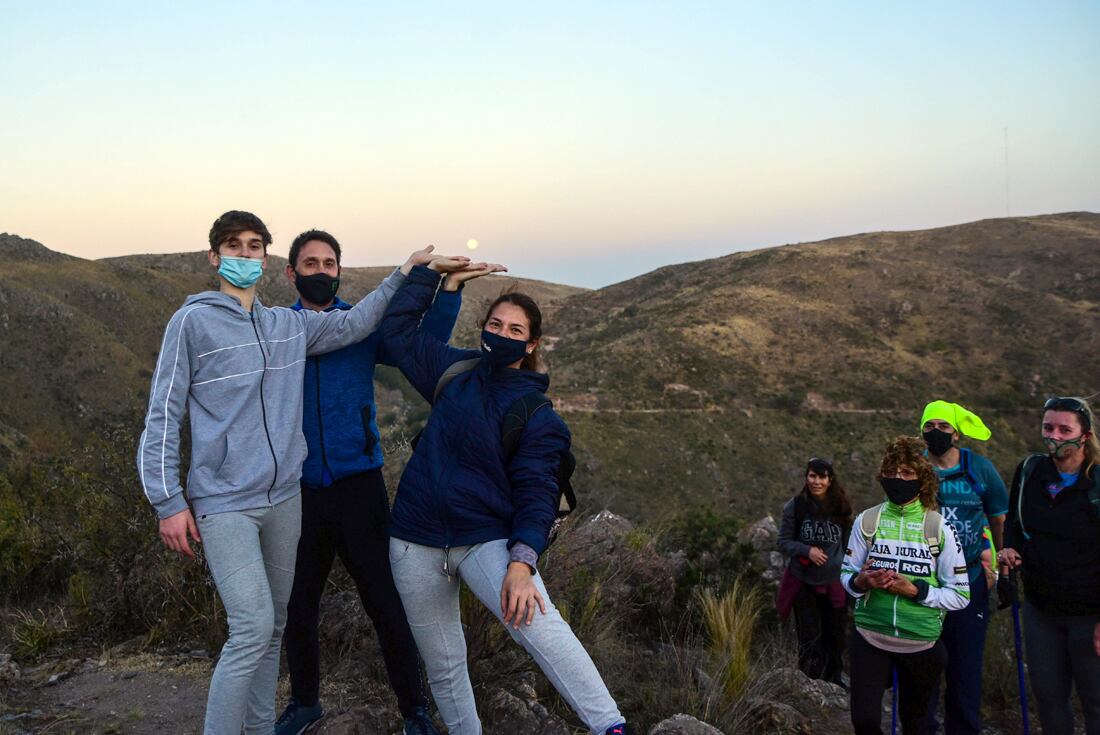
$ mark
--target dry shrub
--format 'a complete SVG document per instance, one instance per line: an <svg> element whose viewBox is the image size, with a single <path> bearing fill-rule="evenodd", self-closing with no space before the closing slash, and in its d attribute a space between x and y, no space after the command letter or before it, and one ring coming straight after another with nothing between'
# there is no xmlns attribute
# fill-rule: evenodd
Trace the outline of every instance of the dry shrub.
<svg viewBox="0 0 1100 735"><path fill-rule="evenodd" d="M764 604L759 590L739 578L721 598L716 596L708 589L699 594L711 655L720 663L721 677L726 694L731 699L735 699L742 691L749 675L754 632Z"/></svg>

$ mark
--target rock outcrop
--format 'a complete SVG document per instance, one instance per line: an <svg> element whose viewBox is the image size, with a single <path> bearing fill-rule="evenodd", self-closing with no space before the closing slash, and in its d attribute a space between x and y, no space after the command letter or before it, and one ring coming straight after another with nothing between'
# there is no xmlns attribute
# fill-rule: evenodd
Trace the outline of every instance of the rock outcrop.
<svg viewBox="0 0 1100 735"><path fill-rule="evenodd" d="M785 568L786 562L782 555L775 549L778 536L778 528L773 517L770 514L744 528L738 535L738 541L750 545L755 552L757 564L762 569L761 580L771 585L777 586Z"/></svg>
<svg viewBox="0 0 1100 735"><path fill-rule="evenodd" d="M649 735L724 735L720 730L693 717L685 714L677 714L653 726L649 731Z"/></svg>

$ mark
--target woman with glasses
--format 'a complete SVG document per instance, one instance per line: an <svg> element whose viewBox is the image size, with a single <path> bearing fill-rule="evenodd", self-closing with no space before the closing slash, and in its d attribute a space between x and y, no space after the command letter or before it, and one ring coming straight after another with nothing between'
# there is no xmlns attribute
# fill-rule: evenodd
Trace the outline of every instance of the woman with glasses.
<svg viewBox="0 0 1100 735"><path fill-rule="evenodd" d="M848 533L851 527L852 507L831 463L818 457L807 461L803 490L784 505L777 544L778 550L790 559L780 584L777 606L781 619L785 620L793 609L798 640L799 668L810 677L841 684L842 661L847 614L847 596L840 582L840 574Z"/></svg>
<svg viewBox="0 0 1100 735"><path fill-rule="evenodd" d="M1028 457L1015 470L1005 531L1005 547L997 555L1004 571L1019 569L1027 596L1023 605L1027 663L1044 734L1055 735L1074 733L1074 719L1070 701L1071 688L1077 689L1088 735L1100 735L1100 514L1100 445L1094 432L1095 417L1087 402L1081 398L1057 397L1046 401L1040 429L1047 453Z"/></svg>
<svg viewBox="0 0 1100 735"><path fill-rule="evenodd" d="M937 483L935 471L925 456L925 442L919 437L902 437L888 444L877 475L888 501L862 512L855 520L842 568L843 585L856 600L850 647L850 690L851 716L855 734L881 733L881 698L895 670L899 689L899 717L905 735L920 734L934 688L947 659L940 638L945 612L964 608L970 599L965 558L953 530L936 510Z"/></svg>
<svg viewBox="0 0 1100 735"><path fill-rule="evenodd" d="M467 665L466 645L460 614L460 580L502 622L510 635L528 652L592 734L627 735L632 734L589 655L551 601L536 566L559 508L558 466L569 459L570 431L544 396L550 380L540 368L541 312L534 301L521 293L504 293L490 305L482 322L481 351L455 349L418 327L439 286L440 275L419 266L393 301L382 326L383 340L404 375L433 408L400 481L391 518L389 558L395 582L426 669L433 697L451 735L479 735L482 731ZM506 454L501 435L518 405L527 411L514 452ZM461 281L502 268L486 265L447 276Z"/></svg>

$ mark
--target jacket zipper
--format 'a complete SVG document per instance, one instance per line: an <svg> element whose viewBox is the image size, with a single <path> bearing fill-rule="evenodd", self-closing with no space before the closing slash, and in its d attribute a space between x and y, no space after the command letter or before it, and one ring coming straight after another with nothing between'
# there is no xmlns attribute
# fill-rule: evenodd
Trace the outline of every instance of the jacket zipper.
<svg viewBox="0 0 1100 735"><path fill-rule="evenodd" d="M267 491L267 499L269 507L272 504L271 499L271 492L276 483L278 474L278 463L276 453L273 446L268 428L264 398L264 380L266 376L267 364L267 358L255 319L254 312L249 313L250 318L261 354L263 362L263 371L261 375L260 388L261 411L265 435L274 464L274 473L271 482Z"/></svg>
<svg viewBox="0 0 1100 735"><path fill-rule="evenodd" d="M315 383L316 407L319 437L322 471L319 485L323 486L326 473L330 479L335 481L334 476L329 467L327 461L327 455L324 440L323 417L321 405L320 356L315 356L309 359L314 360L316 381Z"/></svg>

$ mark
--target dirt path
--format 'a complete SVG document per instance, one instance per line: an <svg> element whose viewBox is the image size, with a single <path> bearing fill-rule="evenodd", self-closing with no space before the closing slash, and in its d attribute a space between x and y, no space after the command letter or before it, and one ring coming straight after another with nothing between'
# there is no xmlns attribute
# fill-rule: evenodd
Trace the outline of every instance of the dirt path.
<svg viewBox="0 0 1100 735"><path fill-rule="evenodd" d="M99 733L132 733L136 735L159 735L200 732L211 666L210 661L182 656L174 657L135 656L113 661L72 659L24 670L19 680L0 694L0 733L7 735L48 733L57 735Z"/></svg>

